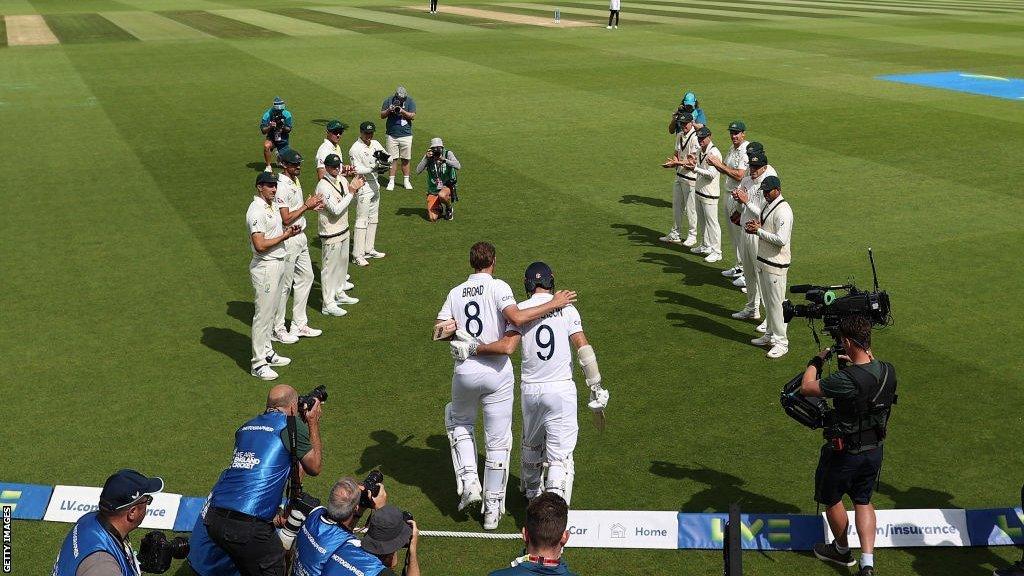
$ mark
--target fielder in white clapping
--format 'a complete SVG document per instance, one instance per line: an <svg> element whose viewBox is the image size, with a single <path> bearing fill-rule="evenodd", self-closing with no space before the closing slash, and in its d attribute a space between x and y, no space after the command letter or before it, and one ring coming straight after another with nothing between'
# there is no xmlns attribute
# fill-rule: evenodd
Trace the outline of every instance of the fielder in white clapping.
<svg viewBox="0 0 1024 576"><path fill-rule="evenodd" d="M700 148L697 139L692 114L685 112L674 115L676 126L675 154L661 165L666 168L676 168L676 177L673 187L673 226L669 233L658 240L692 247L697 244L696 234L697 220L694 196L696 180L696 174L692 167L692 162L697 156ZM684 240L680 235L684 210L687 218L687 235Z"/></svg>
<svg viewBox="0 0 1024 576"><path fill-rule="evenodd" d="M321 312L325 315L344 316L347 312L339 304L357 304L359 299L349 296L346 292L346 279L349 260L349 225L348 210L356 192L363 184L362 176L355 175L350 183L342 174L342 159L333 153L326 156L323 161L325 173L317 184L316 193L322 200L324 207L319 213L318 224L318 233L322 246L321 282L323 303Z"/></svg>
<svg viewBox="0 0 1024 576"><path fill-rule="evenodd" d="M761 144L756 142L750 142L747 148L748 154L748 171L732 193L732 198L738 202L737 209L731 216L732 221L740 225L751 220L760 218L760 211L764 204L764 198L758 191L762 181L769 176L777 176L775 169L768 163L768 159ZM744 269L746 273L747 303L741 311L732 314L732 318L759 320L760 316L761 295L756 278L756 269L758 242L757 235L742 233L739 246ZM766 322L757 327L758 332L765 332Z"/></svg>
<svg viewBox="0 0 1024 576"><path fill-rule="evenodd" d="M696 133L700 147L697 157L692 167L697 174L697 181L695 190L698 216L698 224L702 234L702 241L690 251L705 256L704 261L711 263L722 260L721 237L721 229L718 217L718 203L720 195L720 175L713 161L721 162L721 154L712 141L710 128L703 126Z"/></svg>
<svg viewBox="0 0 1024 576"><path fill-rule="evenodd" d="M367 258L385 258L385 253L375 250L375 243L379 219L380 187L378 177L381 167L377 157L378 153L387 154L383 146L373 138L376 129L373 122L365 121L360 124L360 137L351 145L349 153L356 172L363 177L365 183L359 190L357 196L355 227L353 242L352 261L362 268L369 265Z"/></svg>
<svg viewBox="0 0 1024 576"><path fill-rule="evenodd" d="M559 291L547 304L526 310L519 310L509 284L492 276L495 265L495 248L488 242L477 242L470 250L469 260L474 272L468 279L451 290L438 314L434 329L434 339L452 336L458 329L465 353L456 359L451 388L452 400L445 408L445 426L450 443L461 510L483 499L483 525L485 529L495 529L505 509L505 497L512 440L511 433L514 379L512 366L507 354L483 356L472 356L477 344L497 342L504 335L513 335L506 328L507 324L520 326L573 302L576 294L570 291ZM483 406L486 443L485 467L482 490L477 470L477 457L474 429L479 405Z"/></svg>
<svg viewBox="0 0 1024 576"><path fill-rule="evenodd" d="M712 158L708 159L717 169L725 175L724 184L725 194L724 211L729 239L734 248L735 258L735 264L730 268L722 272L723 276L733 279L733 284L745 288L745 282L740 251L740 244L743 231L738 222L734 223L731 217L738 207L736 200L732 197L732 193L746 174L748 166L747 148L748 144L745 137L746 126L743 121L738 120L730 123L728 128L732 145L724 160Z"/></svg>
<svg viewBox="0 0 1024 576"><path fill-rule="evenodd" d="M781 182L777 176L766 176L761 183L758 192L765 200L759 217L744 223L745 233L758 236L757 269L757 281L765 305L767 326L764 336L751 341L756 345L772 345L766 355L770 358L779 358L788 352L787 326L784 320L782 305L785 297L788 269L791 263L791 238L793 223L793 211L781 194Z"/></svg>
<svg viewBox="0 0 1024 576"><path fill-rule="evenodd" d="M584 333L580 316L575 306L565 306L516 328L498 342L473 346L471 341L452 341L453 355L461 359L469 355L510 354L522 343L522 385L523 439L521 455L521 488L529 501L544 491L556 493L570 504L575 472L573 454L578 437L577 398L573 375L571 345L575 348L591 395L588 406L594 413L597 426L603 429L604 415L610 393L603 388L595 354ZM534 262L525 271L524 287L529 299L518 304L518 308L525 311L549 304L554 298L555 277L549 266L542 262Z"/></svg>

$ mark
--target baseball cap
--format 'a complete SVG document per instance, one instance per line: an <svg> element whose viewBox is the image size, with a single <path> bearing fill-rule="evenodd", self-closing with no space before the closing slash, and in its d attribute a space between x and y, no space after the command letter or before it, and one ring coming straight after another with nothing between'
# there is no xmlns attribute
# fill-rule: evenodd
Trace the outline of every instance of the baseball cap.
<svg viewBox="0 0 1024 576"><path fill-rule="evenodd" d="M405 520L401 511L393 505L387 505L374 512L368 523L366 535L361 539L362 548L372 554L379 555L385 555L390 554L404 547L411 540L412 528Z"/></svg>
<svg viewBox="0 0 1024 576"><path fill-rule="evenodd" d="M679 121L684 124L688 123L693 121L693 115L687 112L682 112L684 113L679 114Z"/></svg>
<svg viewBox="0 0 1024 576"><path fill-rule="evenodd" d="M285 103L283 99L279 97L275 97L273 103L273 107L276 109L283 110L285 107Z"/></svg>
<svg viewBox="0 0 1024 576"><path fill-rule="evenodd" d="M326 123L326 131L337 134L343 131L348 128L348 125L336 119L332 119Z"/></svg>
<svg viewBox="0 0 1024 576"><path fill-rule="evenodd" d="M374 123L370 121L365 121L360 124L359 128L361 133L371 133L375 132L376 128Z"/></svg>
<svg viewBox="0 0 1024 576"><path fill-rule="evenodd" d="M740 120L736 120L731 122L728 128L728 132L745 132L746 126L744 122Z"/></svg>
<svg viewBox="0 0 1024 576"><path fill-rule="evenodd" d="M764 166L768 164L768 160L763 150L758 150L750 151L748 147L748 159L750 167L757 167Z"/></svg>
<svg viewBox="0 0 1024 576"><path fill-rule="evenodd" d="M407 91L405 87L400 85L396 88L395 95L401 98L406 98L407 96Z"/></svg>
<svg viewBox="0 0 1024 576"><path fill-rule="evenodd" d="M710 137L712 133L710 129L706 126L699 129L696 133L697 138L702 139L708 137Z"/></svg>
<svg viewBox="0 0 1024 576"><path fill-rule="evenodd" d="M279 153L279 161L289 164L301 164L303 159L300 153L295 150L291 148L286 148Z"/></svg>
<svg viewBox="0 0 1024 576"><path fill-rule="evenodd" d="M684 96L683 101L682 99L682 104L687 105L695 105L697 100L696 95L691 92L687 92Z"/></svg>
<svg viewBox="0 0 1024 576"><path fill-rule="evenodd" d="M777 189L781 190L781 182L778 177L773 175L774 176L767 176L762 182L760 186L760 191L768 191L772 190Z"/></svg>
<svg viewBox="0 0 1024 576"><path fill-rule="evenodd" d="M434 147L443 147L444 145L442 139L439 137L435 137L431 139L429 147L433 148Z"/></svg>
<svg viewBox="0 0 1024 576"><path fill-rule="evenodd" d="M271 172L261 171L256 179L256 185L265 185L270 184L277 185L277 177Z"/></svg>
<svg viewBox="0 0 1024 576"><path fill-rule="evenodd" d="M162 491L165 483L160 477L149 478L134 470L128 469L122 469L109 477L104 484L100 497L99 508L105 511L111 512L124 509L140 501L144 496L158 493Z"/></svg>
<svg viewBox="0 0 1024 576"><path fill-rule="evenodd" d="M323 162L325 166L332 167L337 167L341 166L341 158L336 154L330 154L325 157Z"/></svg>

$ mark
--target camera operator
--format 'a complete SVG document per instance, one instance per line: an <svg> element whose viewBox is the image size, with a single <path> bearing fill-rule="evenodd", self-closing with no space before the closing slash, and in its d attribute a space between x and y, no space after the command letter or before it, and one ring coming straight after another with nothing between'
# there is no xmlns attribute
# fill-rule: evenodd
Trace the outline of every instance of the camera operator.
<svg viewBox="0 0 1024 576"><path fill-rule="evenodd" d="M461 164L452 151L445 148L441 138L435 137L430 141L430 146L416 167L416 175L427 169L427 210L429 221L435 222L442 217L447 220L452 220L454 216L453 202L457 200L456 184Z"/></svg>
<svg viewBox="0 0 1024 576"><path fill-rule="evenodd" d="M882 467L883 447L891 407L895 400L896 374L892 365L875 359L871 350L871 319L856 313L839 320L840 343L847 354L839 359L847 363L845 367L823 379L819 379L822 367L832 352L827 348L811 359L803 375L799 393L805 396L833 398L834 410L830 423L825 428L826 443L822 447L815 477L815 500L826 507L826 517L835 539L831 544L815 544L814 553L821 560L847 566L857 564L847 544L848 517L842 499L848 493L854 505L856 525L862 551L858 576L874 576L873 555L876 521L875 510L870 501Z"/></svg>
<svg viewBox="0 0 1024 576"><path fill-rule="evenodd" d="M107 479L101 493L98 511L90 512L80 518L66 537L53 567L53 576L138 576L140 570L128 537L145 519L148 505L153 501L152 495L162 491L164 484L161 478L148 478L134 470L121 469Z"/></svg>
<svg viewBox="0 0 1024 576"><path fill-rule="evenodd" d="M410 179L410 162L411 158L413 133L412 122L416 116L416 105L404 86L398 86L394 94L386 97L383 101L379 119L386 119L386 149L392 160L389 170L389 181L385 190L390 191L394 189L394 185L396 170L396 163L400 158L404 180L404 189L413 189Z"/></svg>
<svg viewBox="0 0 1024 576"><path fill-rule="evenodd" d="M695 94L691 92L686 92L679 106L673 114L669 126L669 133L674 135L681 131L682 125L679 120L683 113L687 113L691 115L693 120L695 130L702 128L707 124L707 120L706 115L700 106Z"/></svg>
<svg viewBox="0 0 1024 576"><path fill-rule="evenodd" d="M272 106L265 111L260 120L260 129L265 138L263 146L263 153L266 165L265 172L272 172L271 151L279 152L289 147L289 139L293 124L292 113L286 109L284 100L279 97L275 97Z"/></svg>
<svg viewBox="0 0 1024 576"><path fill-rule="evenodd" d="M299 469L296 474L318 475L321 471L322 453L319 425L321 414L321 397L314 397L310 408L299 416L299 397L295 389L286 385L276 385L268 393L265 412L247 421L235 432L235 445L231 464L222 474L212 490L205 509L196 522L190 543L189 564L199 576L215 576L234 573L231 563L240 575L285 575L285 549L275 530L275 526L284 526L287 512L278 509L292 469L293 456ZM290 429L294 429L295 455L291 454L293 439Z"/></svg>
<svg viewBox="0 0 1024 576"><path fill-rule="evenodd" d="M569 533L566 529L568 521L568 505L561 496L551 492L545 492L531 500L527 507L525 525L521 532L525 543L527 554L517 558L511 563L511 567L493 571L488 576L525 576L530 575L575 576L561 558L563 549L569 538Z"/></svg>

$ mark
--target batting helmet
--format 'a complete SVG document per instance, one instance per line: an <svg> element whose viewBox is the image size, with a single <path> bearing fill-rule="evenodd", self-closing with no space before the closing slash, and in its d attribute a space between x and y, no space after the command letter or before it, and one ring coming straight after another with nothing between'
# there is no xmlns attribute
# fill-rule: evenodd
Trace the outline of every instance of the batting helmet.
<svg viewBox="0 0 1024 576"><path fill-rule="evenodd" d="M534 290L539 286L548 290L553 290L555 285L553 272L549 266L543 262L534 262L528 266L525 273L524 286L526 292L528 296L533 294Z"/></svg>

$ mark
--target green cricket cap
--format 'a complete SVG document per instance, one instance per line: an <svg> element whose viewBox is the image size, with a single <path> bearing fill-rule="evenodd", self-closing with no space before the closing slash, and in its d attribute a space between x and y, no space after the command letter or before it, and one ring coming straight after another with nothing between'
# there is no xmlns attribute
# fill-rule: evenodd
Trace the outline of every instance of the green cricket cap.
<svg viewBox="0 0 1024 576"><path fill-rule="evenodd" d="M740 120L735 121L731 122L728 128L728 132L746 132L746 126L744 122Z"/></svg>
<svg viewBox="0 0 1024 576"><path fill-rule="evenodd" d="M326 123L326 131L333 133L339 133L343 131L348 128L348 125L336 119L332 119Z"/></svg>
<svg viewBox="0 0 1024 576"><path fill-rule="evenodd" d="M324 165L328 167L341 167L341 158L336 154L330 154L325 157L324 161Z"/></svg>
<svg viewBox="0 0 1024 576"><path fill-rule="evenodd" d="M271 172L263 171L256 177L256 185L277 184L277 177Z"/></svg>
<svg viewBox="0 0 1024 576"><path fill-rule="evenodd" d="M781 190L781 182L779 177L775 176L767 176L762 182L760 186L760 191L769 191L777 189Z"/></svg>
<svg viewBox="0 0 1024 576"><path fill-rule="evenodd" d="M359 128L361 133L374 133L376 130L375 124L371 121L365 121L360 124Z"/></svg>
<svg viewBox="0 0 1024 576"><path fill-rule="evenodd" d="M296 165L301 164L303 159L300 153L291 148L286 148L279 153L279 160L284 163Z"/></svg>

